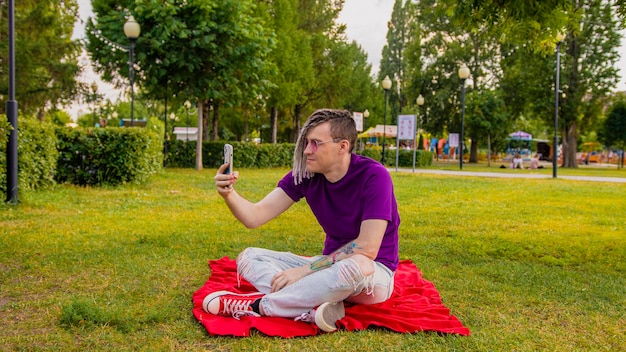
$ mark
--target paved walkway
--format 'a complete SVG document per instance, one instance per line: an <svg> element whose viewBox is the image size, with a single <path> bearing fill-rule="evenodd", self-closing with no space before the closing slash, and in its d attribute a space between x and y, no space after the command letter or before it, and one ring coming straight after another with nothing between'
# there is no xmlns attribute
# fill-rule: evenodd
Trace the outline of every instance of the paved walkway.
<svg viewBox="0 0 626 352"><path fill-rule="evenodd" d="M480 177L509 178L547 179L553 178L552 174L546 175L547 174L509 173L481 172L444 170L422 169L416 168L414 173L461 176ZM560 179L584 181L618 183L626 183L626 178L610 177L573 176L563 175L559 175L557 170L557 178ZM397 172L406 172L410 173L414 171L410 168L399 168ZM396 171L395 167L387 169L391 172L395 172Z"/></svg>

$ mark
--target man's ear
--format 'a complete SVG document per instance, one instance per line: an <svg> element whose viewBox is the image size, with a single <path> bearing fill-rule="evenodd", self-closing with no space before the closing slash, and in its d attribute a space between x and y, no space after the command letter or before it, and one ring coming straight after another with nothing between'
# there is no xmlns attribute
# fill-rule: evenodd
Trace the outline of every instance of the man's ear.
<svg viewBox="0 0 626 352"><path fill-rule="evenodd" d="M340 143L340 148L348 152L350 151L350 143L349 141L344 139Z"/></svg>

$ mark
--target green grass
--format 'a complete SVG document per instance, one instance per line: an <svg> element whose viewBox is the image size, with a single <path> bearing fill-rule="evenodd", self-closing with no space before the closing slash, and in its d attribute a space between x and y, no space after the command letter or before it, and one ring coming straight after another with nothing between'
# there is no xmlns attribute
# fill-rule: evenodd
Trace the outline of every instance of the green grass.
<svg viewBox="0 0 626 352"><path fill-rule="evenodd" d="M321 250L323 234L305 203L300 202L276 220L256 230L248 230L236 222L213 187L214 170L167 170L144 185L129 185L117 188L85 188L64 186L19 196L23 202L19 206L0 205L0 350L194 350L237 351L242 350L353 351L443 351L626 350L626 185L549 179L502 179L392 173L401 215L401 258L413 260L439 291L446 305L473 333L468 337L428 333L400 334L383 330L338 333L286 340L254 334L249 338L210 337L192 315L191 294L203 285L211 273L206 261L227 256L233 258L246 246L257 246L314 255ZM248 170L240 170L239 192L253 200L260 200L287 170Z"/></svg>

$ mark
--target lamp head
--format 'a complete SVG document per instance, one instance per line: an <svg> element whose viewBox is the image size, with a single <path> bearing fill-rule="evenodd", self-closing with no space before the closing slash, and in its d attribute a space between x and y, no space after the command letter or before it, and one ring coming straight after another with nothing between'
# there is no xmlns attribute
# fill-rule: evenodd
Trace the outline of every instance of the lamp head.
<svg viewBox="0 0 626 352"><path fill-rule="evenodd" d="M365 109L365 111L363 113L364 118L368 118L370 114L369 110L367 109Z"/></svg>
<svg viewBox="0 0 626 352"><path fill-rule="evenodd" d="M191 107L191 104L189 100L186 100L184 103L185 108L188 109Z"/></svg>
<svg viewBox="0 0 626 352"><path fill-rule="evenodd" d="M464 64L462 64L458 71L458 75L461 80L464 80L468 78L470 74L470 71L468 67Z"/></svg>
<svg viewBox="0 0 626 352"><path fill-rule="evenodd" d="M422 106L424 103L424 98L420 93L416 100L417 105Z"/></svg>
<svg viewBox="0 0 626 352"><path fill-rule="evenodd" d="M136 21L132 15L130 15L127 21L124 25L123 29L125 34L129 39L133 40L138 38L140 34L141 30L140 26Z"/></svg>
<svg viewBox="0 0 626 352"><path fill-rule="evenodd" d="M382 82L382 86L385 91L386 89L386 91L390 89L392 85L392 81L390 79L388 75L386 75Z"/></svg>

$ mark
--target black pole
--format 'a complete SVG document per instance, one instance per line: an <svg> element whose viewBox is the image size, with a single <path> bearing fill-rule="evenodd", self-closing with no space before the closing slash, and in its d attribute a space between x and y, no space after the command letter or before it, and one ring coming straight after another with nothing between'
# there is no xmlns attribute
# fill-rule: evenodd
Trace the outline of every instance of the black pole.
<svg viewBox="0 0 626 352"><path fill-rule="evenodd" d="M167 151L168 147L167 130L167 98L168 94L167 85L167 81L166 83L166 92L164 100L164 146L163 157L164 155L163 166L166 167L167 165Z"/></svg>
<svg viewBox="0 0 626 352"><path fill-rule="evenodd" d="M129 74L131 89L131 127L135 126L134 125L134 50L135 42L136 38L130 38L130 61Z"/></svg>
<svg viewBox="0 0 626 352"><path fill-rule="evenodd" d="M464 169L463 168L464 150L464 130L465 108L465 79L462 79L462 119L461 134L459 143L460 149L460 170Z"/></svg>
<svg viewBox="0 0 626 352"><path fill-rule="evenodd" d="M386 133L386 123L387 109L388 91L389 90L385 89L385 98L384 117L384 121L383 136L382 155L381 162L384 166L385 164L385 149L386 139L385 141Z"/></svg>
<svg viewBox="0 0 626 352"><path fill-rule="evenodd" d="M186 141L188 141L189 122L189 107L185 106L186 108L187 119L186 124Z"/></svg>
<svg viewBox="0 0 626 352"><path fill-rule="evenodd" d="M556 66L555 89L555 107L554 130L554 134L553 157L553 178L557 178L557 171L558 149L558 123L559 95L559 91L560 67L560 46L561 42L556 43Z"/></svg>
<svg viewBox="0 0 626 352"><path fill-rule="evenodd" d="M6 202L16 205L19 201L18 196L18 105L15 99L15 59L14 0L9 0L8 5L8 28L9 36L8 45L9 43L8 58L9 80L8 82L9 98L6 104L6 112L8 121L12 127L7 144L7 195Z"/></svg>

